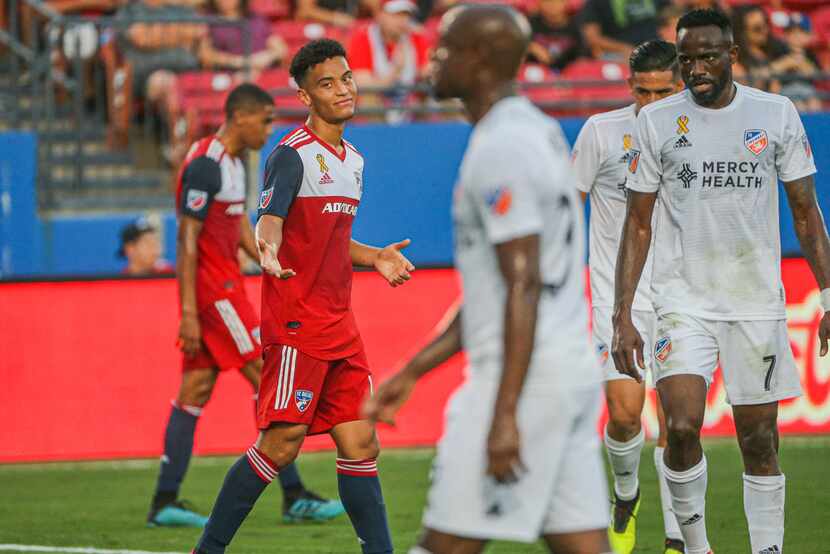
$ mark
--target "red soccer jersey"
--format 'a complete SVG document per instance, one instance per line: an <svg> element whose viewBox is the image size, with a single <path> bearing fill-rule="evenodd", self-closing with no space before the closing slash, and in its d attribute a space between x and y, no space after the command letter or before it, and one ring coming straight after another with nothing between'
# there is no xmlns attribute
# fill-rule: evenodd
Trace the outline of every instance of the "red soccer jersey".
<svg viewBox="0 0 830 554"><path fill-rule="evenodd" d="M324 360L344 359L360 351L362 344L351 307L352 265L350 254L351 229L362 193L363 158L352 145L344 140L344 151L342 156L304 126L287 135L271 153L266 164L264 183L259 204L259 217L268 214L284 218L283 239L278 255L281 267L293 269L297 275L284 281L269 275L264 276L262 291L262 334L263 346L278 344L291 346L308 355Z"/></svg>
<svg viewBox="0 0 830 554"><path fill-rule="evenodd" d="M241 233L241 219L245 214L245 199L246 183L244 166L241 160L227 154L221 141L213 135L195 142L189 152L179 173L176 202L179 215L194 217L204 222L198 239L197 302L200 311L218 299L225 298L244 290L241 271L237 256Z"/></svg>

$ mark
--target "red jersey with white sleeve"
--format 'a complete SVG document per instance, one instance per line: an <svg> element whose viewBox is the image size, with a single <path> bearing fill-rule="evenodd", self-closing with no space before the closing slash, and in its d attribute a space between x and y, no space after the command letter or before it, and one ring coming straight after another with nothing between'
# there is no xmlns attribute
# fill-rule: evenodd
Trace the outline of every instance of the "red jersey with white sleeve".
<svg viewBox="0 0 830 554"><path fill-rule="evenodd" d="M243 291L242 275L237 255L241 234L241 219L245 214L245 189L246 183L244 166L241 160L228 154L220 140L213 135L195 142L189 152L179 173L177 189L177 208L180 215L186 215L201 220L203 224L198 240L198 259L196 284L198 309L201 311L218 299L227 297L235 291Z"/></svg>
<svg viewBox="0 0 830 554"><path fill-rule="evenodd" d="M342 360L361 352L363 347L351 306L351 294L353 270L350 254L351 231L362 193L364 159L353 146L345 140L342 155L320 139L307 127L303 126L288 134L271 153L266 163L263 190L260 198L258 216L273 215L284 219L283 236L278 255L281 266L296 271L295 277L283 280L265 274L262 288L262 346L287 345L319 360Z"/></svg>

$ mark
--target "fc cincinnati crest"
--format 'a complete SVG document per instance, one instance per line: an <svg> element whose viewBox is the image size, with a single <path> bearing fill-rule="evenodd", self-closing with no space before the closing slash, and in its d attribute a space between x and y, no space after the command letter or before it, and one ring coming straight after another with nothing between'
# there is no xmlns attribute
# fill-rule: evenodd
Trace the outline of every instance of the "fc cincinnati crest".
<svg viewBox="0 0 830 554"><path fill-rule="evenodd" d="M609 353L607 345L602 343L597 346L597 352L600 362L601 366L604 367L609 359Z"/></svg>
<svg viewBox="0 0 830 554"><path fill-rule="evenodd" d="M199 211L206 205L208 197L207 192L193 189L189 189L187 195L186 202L187 208L193 211Z"/></svg>
<svg viewBox="0 0 830 554"><path fill-rule="evenodd" d="M262 191L259 204L259 209L265 209L270 205L273 195L274 188L270 187Z"/></svg>
<svg viewBox="0 0 830 554"><path fill-rule="evenodd" d="M671 352L672 348L672 344L671 339L668 335L660 338L656 341L654 351L654 355L655 359L662 363L666 360Z"/></svg>
<svg viewBox="0 0 830 554"><path fill-rule="evenodd" d="M767 147L769 143L766 131L762 129L748 129L750 130L745 130L744 139L745 146L756 156L760 155Z"/></svg>
<svg viewBox="0 0 830 554"><path fill-rule="evenodd" d="M298 411L302 413L306 410L311 402L313 397L313 392L306 390L295 390L295 401Z"/></svg>
<svg viewBox="0 0 830 554"><path fill-rule="evenodd" d="M639 164L640 155L640 151L635 149L631 149L628 155L628 169L631 174L636 174L637 169Z"/></svg>

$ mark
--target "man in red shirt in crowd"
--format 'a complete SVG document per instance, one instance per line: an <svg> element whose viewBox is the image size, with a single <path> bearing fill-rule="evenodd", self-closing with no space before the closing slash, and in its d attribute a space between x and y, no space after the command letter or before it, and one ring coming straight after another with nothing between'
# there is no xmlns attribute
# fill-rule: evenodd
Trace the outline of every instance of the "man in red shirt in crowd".
<svg viewBox="0 0 830 554"><path fill-rule="evenodd" d="M348 49L348 59L358 86L383 88L410 87L418 81L427 67L429 54L429 44L426 36L414 30L413 17L417 10L416 4L410 0L387 0L370 25L356 29L352 36ZM382 99L376 95L364 95L362 99L363 105L382 105ZM397 96L401 94L392 90L386 96Z"/></svg>
<svg viewBox="0 0 830 554"><path fill-rule="evenodd" d="M373 267L394 287L405 283L414 267L399 251L410 243L406 240L381 249L368 246L351 239L352 224L363 192L363 159L354 146L342 138L345 124L354 115L357 90L341 44L325 38L306 44L292 60L291 73L299 87L298 96L311 112L305 125L286 135L267 160L256 233L261 265L264 271L262 312L263 320L264 366L258 408L259 440L230 468L195 552L199 554L222 554L265 487L295 459L306 435L329 433L337 446L337 473L340 496L352 522L364 554L392 553L392 546L376 464L379 447L373 424L361 416L361 402L372 389L371 374L351 306L352 266Z"/></svg>
<svg viewBox="0 0 830 554"><path fill-rule="evenodd" d="M270 134L274 113L273 98L256 85L244 84L231 91L225 104L226 123L217 133L193 144L179 174L177 197L179 221L177 267L181 314L179 343L184 355L181 387L172 408L165 435L165 445L157 487L147 521L149 526L184 526L203 527L207 520L176 499L192 453L195 428L202 409L210 397L220 370L238 369L257 391L262 371L259 321L247 297L237 254L240 247L251 257L258 257L253 231L245 207L246 178L242 155L249 149L260 150ZM294 465L283 469L280 480L284 492L283 520L329 520L345 511L340 503L323 499L304 488Z"/></svg>

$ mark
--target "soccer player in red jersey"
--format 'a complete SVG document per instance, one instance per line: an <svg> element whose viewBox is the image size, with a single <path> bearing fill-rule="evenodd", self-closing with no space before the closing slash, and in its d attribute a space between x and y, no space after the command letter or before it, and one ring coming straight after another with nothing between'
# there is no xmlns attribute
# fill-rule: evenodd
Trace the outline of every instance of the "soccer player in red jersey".
<svg viewBox="0 0 830 554"><path fill-rule="evenodd" d="M167 424L164 450L157 487L147 521L149 526L188 526L203 527L207 519L186 507L177 497L191 457L195 427L202 409L210 397L220 370L238 369L257 391L262 371L259 322L246 295L237 253L240 247L251 257L258 258L253 231L245 209L246 178L242 156L247 149L261 149L271 130L274 113L273 99L261 88L246 83L230 92L225 106L226 123L218 132L197 142L192 146L179 174L177 193L177 206L179 219L177 273L179 285L181 316L179 343L183 352L183 370L181 386ZM283 519L290 521L301 519L326 520L344 512L341 502L326 500L305 489L295 467L290 466L280 474L284 495Z"/></svg>
<svg viewBox="0 0 830 554"><path fill-rule="evenodd" d="M261 266L265 272L263 284L263 322L264 366L258 408L259 438L229 471L195 553L222 553L269 482L294 460L307 434L330 433L338 449L337 470L340 496L356 532L363 554L392 553L392 546L376 464L379 447L373 424L361 416L361 402L372 389L371 375L350 303L353 266L374 267L393 287L405 283L414 267L399 251L410 243L406 240L380 249L361 244L351 239L351 230L362 193L363 158L353 146L342 138L345 124L354 114L357 90L341 44L326 38L306 44L292 60L291 73L299 87L298 96L311 112L305 125L288 134L268 157L256 231Z"/></svg>

